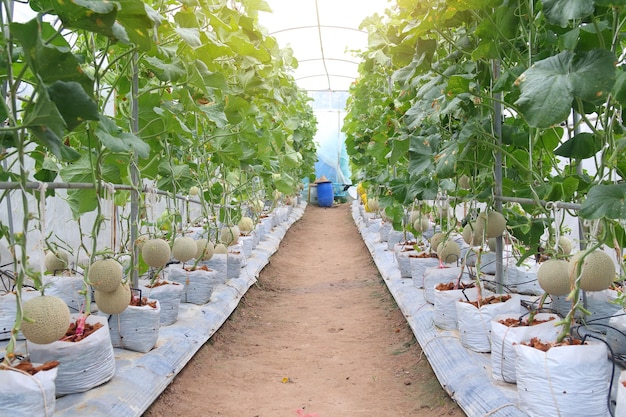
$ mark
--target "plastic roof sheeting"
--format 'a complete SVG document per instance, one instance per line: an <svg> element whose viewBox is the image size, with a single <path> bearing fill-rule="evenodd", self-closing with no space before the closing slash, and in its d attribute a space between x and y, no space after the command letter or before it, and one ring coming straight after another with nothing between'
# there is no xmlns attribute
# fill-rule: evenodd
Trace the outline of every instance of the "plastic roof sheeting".
<svg viewBox="0 0 626 417"><path fill-rule="evenodd" d="M347 91L350 85L358 75L359 58L351 51L366 50L368 40L367 33L358 29L364 19L377 13L381 15L392 5L386 0L266 0L274 13L259 13L260 24L268 29L269 33L276 38L281 47L291 47L300 66L295 70L294 76L299 86L308 91Z"/></svg>

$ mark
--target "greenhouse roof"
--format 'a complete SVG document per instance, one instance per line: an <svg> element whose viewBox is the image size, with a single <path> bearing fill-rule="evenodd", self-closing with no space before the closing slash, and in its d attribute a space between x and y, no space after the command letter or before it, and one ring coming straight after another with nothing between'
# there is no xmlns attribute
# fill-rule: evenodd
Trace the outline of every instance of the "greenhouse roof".
<svg viewBox="0 0 626 417"><path fill-rule="evenodd" d="M368 41L366 32L359 30L359 26L364 19L377 13L382 16L386 8L390 7L388 0L265 0L274 13L259 13L259 23L268 29L269 33L276 38L281 47L291 47L299 64L294 76L299 86L308 91L347 91L350 85L358 75L359 59L353 51L366 50Z"/></svg>

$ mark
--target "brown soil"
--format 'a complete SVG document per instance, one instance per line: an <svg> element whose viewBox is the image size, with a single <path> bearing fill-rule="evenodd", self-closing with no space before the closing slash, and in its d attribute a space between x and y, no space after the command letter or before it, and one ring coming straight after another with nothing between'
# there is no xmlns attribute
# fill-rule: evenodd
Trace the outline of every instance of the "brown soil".
<svg viewBox="0 0 626 417"><path fill-rule="evenodd" d="M34 375L40 371L44 371L49 370L55 368L60 364L59 361L49 361L41 365L37 366L33 365L30 361L26 360L22 360L19 364L13 366L13 368L31 375Z"/></svg>
<svg viewBox="0 0 626 417"><path fill-rule="evenodd" d="M308 206L302 219L292 226L255 285L248 291L237 309L216 334L200 350L144 415L148 417L182 416L225 417L337 417L341 416L376 417L464 416L462 412L441 387L414 336L380 276L351 218L350 206L345 204L331 208Z"/></svg>

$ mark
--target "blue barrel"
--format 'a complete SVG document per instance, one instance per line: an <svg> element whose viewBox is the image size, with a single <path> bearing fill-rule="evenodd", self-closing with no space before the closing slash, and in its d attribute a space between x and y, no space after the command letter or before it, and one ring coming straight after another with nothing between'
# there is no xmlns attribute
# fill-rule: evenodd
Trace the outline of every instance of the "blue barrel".
<svg viewBox="0 0 626 417"><path fill-rule="evenodd" d="M332 183L330 182L321 182L317 184L317 193L318 205L322 207L331 207L333 204L334 197Z"/></svg>

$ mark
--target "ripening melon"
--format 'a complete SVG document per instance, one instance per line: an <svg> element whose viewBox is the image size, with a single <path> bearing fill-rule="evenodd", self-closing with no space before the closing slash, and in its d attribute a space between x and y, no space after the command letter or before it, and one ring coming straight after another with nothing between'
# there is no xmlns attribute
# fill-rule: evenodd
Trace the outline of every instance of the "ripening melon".
<svg viewBox="0 0 626 417"><path fill-rule="evenodd" d="M496 238L489 238L488 241L488 246L490 251L495 252L496 250Z"/></svg>
<svg viewBox="0 0 626 417"><path fill-rule="evenodd" d="M39 344L48 344L58 340L64 336L68 329L70 322L70 312L68 306L62 299L55 296L38 296L23 303L23 311L24 319L21 324L21 329L25 338L31 342Z"/></svg>
<svg viewBox="0 0 626 417"><path fill-rule="evenodd" d="M483 236L482 232L478 232L476 223L472 222L465 225L463 229L463 239L468 245L473 246L481 246L483 243Z"/></svg>
<svg viewBox="0 0 626 417"><path fill-rule="evenodd" d="M196 253L195 258L205 261L211 259L214 253L214 244L206 239L200 239L195 241L197 249Z"/></svg>
<svg viewBox="0 0 626 417"><path fill-rule="evenodd" d="M417 219L421 219L422 218L422 214L421 212L416 210L411 210L413 211L409 212L408 221L410 224L414 224Z"/></svg>
<svg viewBox="0 0 626 417"><path fill-rule="evenodd" d="M431 237L430 241L430 245L431 249L433 252L437 253L437 249L439 244L443 242L445 238L445 234L441 232L437 232Z"/></svg>
<svg viewBox="0 0 626 417"><path fill-rule="evenodd" d="M145 242L142 249L142 256L146 264L154 268L161 268L165 266L170 259L171 254L171 250L167 241L158 238L156 239L151 239Z"/></svg>
<svg viewBox="0 0 626 417"><path fill-rule="evenodd" d="M428 218L424 216L425 217L418 218L413 222L413 226L416 232L418 233L422 233L430 229L430 223Z"/></svg>
<svg viewBox="0 0 626 417"><path fill-rule="evenodd" d="M197 196L199 193L199 187L195 186L191 186L189 190L189 195L192 196Z"/></svg>
<svg viewBox="0 0 626 417"><path fill-rule="evenodd" d="M214 250L214 254L227 254L228 252L227 248L224 244L220 243L218 243L217 245L216 243Z"/></svg>
<svg viewBox="0 0 626 417"><path fill-rule="evenodd" d="M459 179L458 183L461 189L465 189L466 190L470 188L470 179L467 175L463 174Z"/></svg>
<svg viewBox="0 0 626 417"><path fill-rule="evenodd" d="M180 237L175 239L171 251L174 258L182 262L185 262L195 257L197 253L197 247L196 242L193 238L186 236L188 237Z"/></svg>
<svg viewBox="0 0 626 417"><path fill-rule="evenodd" d="M461 250L459 245L455 241L451 240L448 240L439 244L437 250L437 254L440 260L445 263L456 263L459 259L461 254Z"/></svg>
<svg viewBox="0 0 626 417"><path fill-rule="evenodd" d="M569 267L569 262L562 259L551 259L542 263L537 272L537 277L540 287L547 293L554 296L563 296L569 294L570 290L570 281L568 269Z"/></svg>
<svg viewBox="0 0 626 417"><path fill-rule="evenodd" d="M225 226L220 229L219 238L220 243L222 243L227 246L231 246L237 244L239 239L240 231L238 226Z"/></svg>
<svg viewBox="0 0 626 417"><path fill-rule="evenodd" d="M97 306L100 311L106 314L120 314L127 308L131 300L131 292L128 284L122 283L114 292L107 292L95 291L94 294L95 301Z"/></svg>
<svg viewBox="0 0 626 417"><path fill-rule="evenodd" d="M580 289L587 291L601 291L610 287L614 280L616 275L616 269L615 264L610 256L602 250L597 250L585 256L581 268ZM577 269L581 259L585 251L579 251L572 256L569 265L569 276L573 283L577 278Z"/></svg>
<svg viewBox="0 0 626 417"><path fill-rule="evenodd" d="M565 236L561 236L558 241L558 253L562 255L567 255L571 254L573 248L573 244L571 240Z"/></svg>
<svg viewBox="0 0 626 417"><path fill-rule="evenodd" d="M238 226L240 233L244 235L248 235L253 231L254 227L254 222L250 217L244 216L239 220L237 227Z"/></svg>
<svg viewBox="0 0 626 417"><path fill-rule="evenodd" d="M88 269L88 280L91 286L96 290L104 292L111 292L117 289L117 287L121 284L123 277L123 269L121 264L112 258L96 260Z"/></svg>
<svg viewBox="0 0 626 417"><path fill-rule="evenodd" d="M369 199L367 203L370 211L372 212L376 212L379 211L380 207L379 201L377 198L373 197Z"/></svg>
<svg viewBox="0 0 626 417"><path fill-rule="evenodd" d="M475 234L481 235L484 231L485 238L493 238L501 236L504 232L506 228L506 221L503 215L499 212L492 210L480 213L476 221Z"/></svg>
<svg viewBox="0 0 626 417"><path fill-rule="evenodd" d="M69 257L68 253L62 250L55 251L51 251L47 252L44 258L44 264L46 271L52 273L63 270L68 269L69 261L68 262Z"/></svg>

